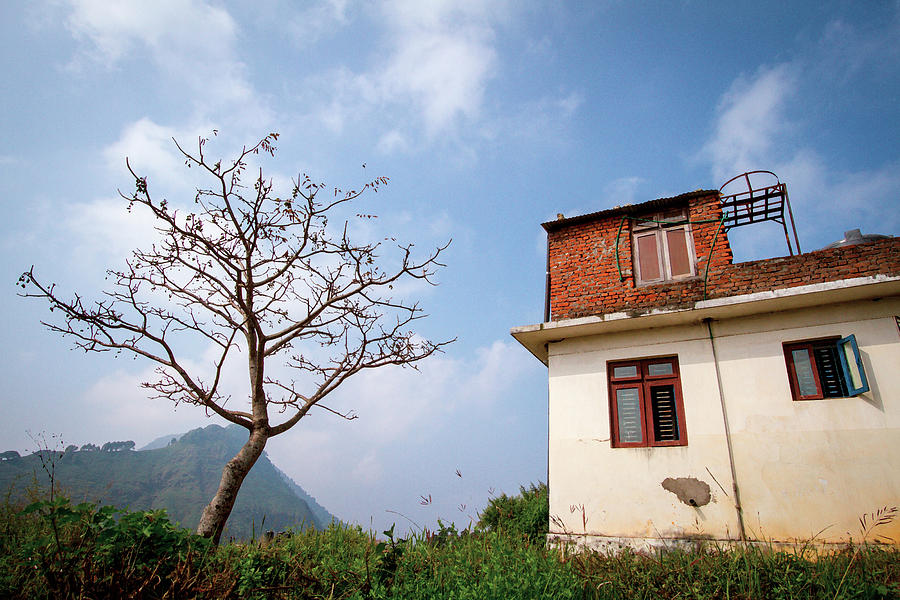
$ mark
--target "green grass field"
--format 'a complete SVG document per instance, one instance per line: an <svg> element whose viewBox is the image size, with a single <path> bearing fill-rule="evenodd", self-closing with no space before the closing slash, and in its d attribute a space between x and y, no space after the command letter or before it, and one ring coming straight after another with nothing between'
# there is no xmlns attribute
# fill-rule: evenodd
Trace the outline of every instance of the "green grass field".
<svg viewBox="0 0 900 600"><path fill-rule="evenodd" d="M267 542L230 543L215 547L187 530L172 525L163 511L128 512L89 504L74 505L63 496L40 500L25 507L5 503L0 521L0 598L246 598L250 599L291 598L515 599L520 598L732 598L737 599L900 598L900 550L895 546L871 545L847 548L829 554L787 553L759 546L721 550L710 544L693 550L640 554L625 551L615 556L545 547L541 530L533 528L546 504L546 486L523 488L521 496L492 498L477 527L460 532L448 525L398 540L390 530L376 536L357 527L334 524L323 532L309 529L278 536Z"/></svg>

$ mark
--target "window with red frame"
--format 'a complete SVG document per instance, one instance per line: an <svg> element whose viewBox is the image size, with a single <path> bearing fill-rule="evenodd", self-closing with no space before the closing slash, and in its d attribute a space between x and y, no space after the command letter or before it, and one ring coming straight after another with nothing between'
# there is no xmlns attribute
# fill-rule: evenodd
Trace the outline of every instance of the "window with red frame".
<svg viewBox="0 0 900 600"><path fill-rule="evenodd" d="M868 391L869 386L855 335L852 334L844 338L828 338L787 343L783 345L784 352L793 400L811 400L829 398L852 397Z"/></svg>
<svg viewBox="0 0 900 600"><path fill-rule="evenodd" d="M677 356L647 359L609 362L607 368L609 385L612 440L613 447L647 447L687 445L687 439L679 369Z"/></svg>

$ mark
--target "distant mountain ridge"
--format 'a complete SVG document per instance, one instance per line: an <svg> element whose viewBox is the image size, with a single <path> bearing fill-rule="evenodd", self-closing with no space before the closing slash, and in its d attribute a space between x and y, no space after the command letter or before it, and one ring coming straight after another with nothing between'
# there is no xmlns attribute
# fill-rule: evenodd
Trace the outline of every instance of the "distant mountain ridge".
<svg viewBox="0 0 900 600"><path fill-rule="evenodd" d="M309 494L291 478L279 468L272 463L275 470L282 479L294 492L299 497L306 503L315 517L316 527L320 529L326 527L336 518L317 502L315 498ZM184 434L170 434L164 436L158 437L139 449L139 451L164 448L180 439ZM243 429L233 425L226 429L237 431L243 434Z"/></svg>
<svg viewBox="0 0 900 600"><path fill-rule="evenodd" d="M138 451L153 450L163 448L167 446L171 443L181 438L184 434L171 434L162 436L155 439L144 446L137 449Z"/></svg>
<svg viewBox="0 0 900 600"><path fill-rule="evenodd" d="M244 429L210 425L179 435L162 436L138 451L69 451L56 458L54 464L55 479L65 493L77 501L88 500L137 510L165 508L172 520L188 528L195 528L203 508L213 496L218 485L224 464L236 454L246 440ZM245 480L226 528L225 536L248 538L265 530L279 531L293 527L325 528L334 518L305 491L272 463L264 452ZM21 494L24 487L35 480L46 487L50 479L42 468L39 454L34 454L0 461L0 490L14 489Z"/></svg>

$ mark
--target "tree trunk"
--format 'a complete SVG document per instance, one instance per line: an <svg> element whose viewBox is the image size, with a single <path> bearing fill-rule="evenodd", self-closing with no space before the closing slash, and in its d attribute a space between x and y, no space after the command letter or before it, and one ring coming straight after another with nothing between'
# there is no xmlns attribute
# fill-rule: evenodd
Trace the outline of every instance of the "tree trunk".
<svg viewBox="0 0 900 600"><path fill-rule="evenodd" d="M204 509L197 528L197 534L212 539L214 543L218 545L225 525L231 513L239 491L243 481L263 451L268 438L267 430L255 429L251 431L248 440L235 457L228 462L223 469L223 474L217 492L211 501Z"/></svg>

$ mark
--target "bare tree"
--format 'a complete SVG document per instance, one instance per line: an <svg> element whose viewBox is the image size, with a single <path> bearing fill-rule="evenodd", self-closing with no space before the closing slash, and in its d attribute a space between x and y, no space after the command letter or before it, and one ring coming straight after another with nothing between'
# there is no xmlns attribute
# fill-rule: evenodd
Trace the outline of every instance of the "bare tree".
<svg viewBox="0 0 900 600"><path fill-rule="evenodd" d="M409 330L412 323L424 316L418 303L394 298L393 285L412 278L430 283L445 245L417 260L410 245L398 245L392 262L385 266L381 243L351 243L346 222L334 232L327 219L366 191L376 191L388 181L382 176L353 191L330 190L306 176L298 177L288 197L277 197L261 169L250 187L241 184L251 156L274 153L275 133L242 150L233 162L213 161L204 154L207 139L200 138L195 154L175 142L188 167L198 167L213 183L208 189L198 189L193 210L183 213L152 197L147 179L138 175L125 159L136 186L133 193L120 193L131 211L135 206L151 211L160 240L149 249L135 249L121 270L108 270L111 286L98 301L88 302L79 295L63 298L54 285L40 282L32 268L19 279L27 297L45 299L58 319L42 323L87 352L123 351L156 363L156 379L141 384L158 397L195 405L249 431L248 441L225 466L217 492L203 512L196 532L218 542L241 485L270 438L293 428L315 405L351 420L356 415L327 408L321 402L350 377L362 371L387 365L414 366L449 342L426 341ZM249 400L234 407L220 385L226 360L237 351L246 355L249 381ZM196 349L197 339L215 349L214 358L201 371L188 369L186 347ZM266 374L273 363L290 367L296 379L278 379Z"/></svg>

